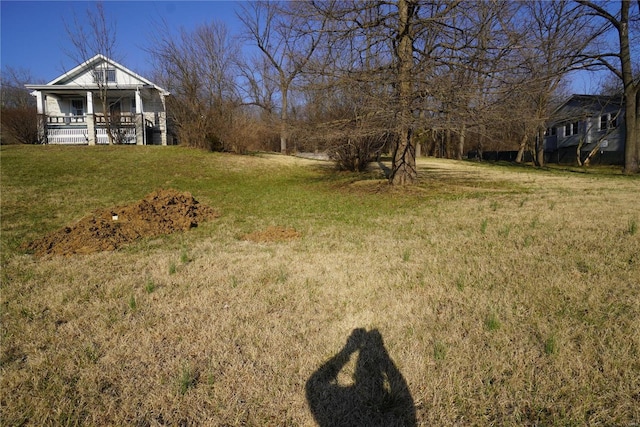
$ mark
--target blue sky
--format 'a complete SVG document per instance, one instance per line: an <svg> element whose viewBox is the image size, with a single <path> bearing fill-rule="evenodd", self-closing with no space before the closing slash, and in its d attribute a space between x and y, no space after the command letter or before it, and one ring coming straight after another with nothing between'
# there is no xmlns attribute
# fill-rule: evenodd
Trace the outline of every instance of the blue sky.
<svg viewBox="0 0 640 427"><path fill-rule="evenodd" d="M74 14L78 17L86 16L87 9L95 11L95 1L20 1L0 0L0 67L8 66L30 70L34 80L49 82L78 64L65 54L64 49L69 43L63 21L72 22ZM156 24L164 20L170 24L173 31L182 27L190 29L213 20L224 22L231 34L238 34L242 28L234 12L242 1L118 1L108 0L103 2L107 16L116 21L119 59L123 65L140 74L148 76L153 68L146 50L158 29ZM595 93L601 76L584 72L574 74L573 85L574 93Z"/></svg>
<svg viewBox="0 0 640 427"><path fill-rule="evenodd" d="M86 16L87 8L95 12L95 2L83 1L12 1L0 0L0 46L0 67L8 66L30 70L33 77L46 82L50 81L72 68L78 65L65 54L64 49L70 43L63 22L72 23L74 14L79 18ZM116 22L118 51L121 64L144 76L153 68L145 49L149 46L158 26L153 24L166 20L175 31L182 27L190 29L213 20L224 22L231 34L238 34L241 28L235 14L238 1L103 1L106 16Z"/></svg>

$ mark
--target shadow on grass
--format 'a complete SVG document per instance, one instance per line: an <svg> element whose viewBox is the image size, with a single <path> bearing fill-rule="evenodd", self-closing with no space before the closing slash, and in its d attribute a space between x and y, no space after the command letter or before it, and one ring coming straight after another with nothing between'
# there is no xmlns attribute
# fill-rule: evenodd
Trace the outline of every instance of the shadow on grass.
<svg viewBox="0 0 640 427"><path fill-rule="evenodd" d="M378 166L382 171L385 177L385 178L389 179L389 178L391 175L392 169L383 163L382 161L378 161L377 164Z"/></svg>
<svg viewBox="0 0 640 427"><path fill-rule="evenodd" d="M344 347L333 357L319 368L307 381L306 392L308 403L316 421L321 427L336 426L416 426L415 406L406 382L386 351L381 335L378 330L367 331L363 329L355 329L348 339ZM354 354L358 353L357 359L351 384L340 384L339 377Z"/></svg>
<svg viewBox="0 0 640 427"><path fill-rule="evenodd" d="M390 163L386 161L371 162L365 172L357 172L337 171L334 165L327 163L312 166L315 173L313 177L308 178L309 182L327 184L334 190L340 190L352 194L392 194L398 196L404 195L409 196L455 197L464 196L477 197L487 194L517 192L524 191L524 186L514 181L484 174L482 169L478 169L471 166L467 168L447 168L436 162L429 164L422 163L417 166L418 172L418 180L416 185L406 186L391 186L388 181L391 171ZM460 162L455 165L466 165Z"/></svg>

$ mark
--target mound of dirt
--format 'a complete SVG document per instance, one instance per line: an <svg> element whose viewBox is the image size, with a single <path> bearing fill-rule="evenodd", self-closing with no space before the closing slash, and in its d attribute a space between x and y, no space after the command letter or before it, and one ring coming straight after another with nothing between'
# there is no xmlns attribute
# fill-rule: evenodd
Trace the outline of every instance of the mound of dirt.
<svg viewBox="0 0 640 427"><path fill-rule="evenodd" d="M260 243L273 242L278 242L297 239L297 238L301 237L301 233L297 232L295 229L291 228L278 227L272 226L264 230L252 232L243 236L241 239Z"/></svg>
<svg viewBox="0 0 640 427"><path fill-rule="evenodd" d="M219 216L211 207L199 204L189 192L182 193L170 190L157 190L135 204L96 211L73 225L54 232L42 238L24 245L23 249L38 256L55 255L85 254L102 251L110 251L142 238L170 234L177 231L186 231L202 222Z"/></svg>

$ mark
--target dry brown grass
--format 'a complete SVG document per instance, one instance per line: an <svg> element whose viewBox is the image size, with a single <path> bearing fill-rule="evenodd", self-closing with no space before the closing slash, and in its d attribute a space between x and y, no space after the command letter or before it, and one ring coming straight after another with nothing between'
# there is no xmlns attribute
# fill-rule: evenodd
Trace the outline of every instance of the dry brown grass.
<svg viewBox="0 0 640 427"><path fill-rule="evenodd" d="M314 162L277 156L237 157L208 155L216 171L233 162L231 183L201 167L193 195L221 211L221 218L187 233L141 242L121 251L39 260L12 250L3 256L1 380L1 419L3 425L316 425L307 400L308 383L325 363L348 347L353 353L334 380L347 397L332 408L349 420L380 421L363 415L367 400L352 394L364 371L373 376L377 368L390 360L400 376L387 375L385 385L367 385L372 391L386 390L389 414L406 407L392 393L394 382L406 385L418 425L634 425L640 423L640 247L638 200L640 181L633 178L515 169L429 159L421 162L421 185L409 190L391 189L376 181L354 184L353 175L332 175ZM295 228L300 234L296 240L253 242L238 237L274 225ZM346 344L358 328L380 333L384 346ZM3 164L3 205L20 204ZM276 187L255 177L274 173L274 161L282 171ZM31 235L3 221L2 232L17 237ZM369 347L369 368L359 371L357 358ZM176 179L188 191L191 179L182 175ZM411 417L396 418L411 425Z"/></svg>

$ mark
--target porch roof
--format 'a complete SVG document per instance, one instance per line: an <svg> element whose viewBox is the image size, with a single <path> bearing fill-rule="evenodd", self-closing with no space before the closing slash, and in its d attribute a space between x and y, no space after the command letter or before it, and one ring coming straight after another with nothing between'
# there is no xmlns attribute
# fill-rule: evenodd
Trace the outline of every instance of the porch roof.
<svg viewBox="0 0 640 427"><path fill-rule="evenodd" d="M87 92L98 92L101 88L97 85L71 85L63 86L37 85L30 85L24 85L28 89L36 91L40 91L47 94L72 95L83 94ZM158 90L163 94L167 96L168 92L163 92L163 90L154 85L120 85L108 89L108 92L115 94L119 92L134 92L138 90L145 92L149 92L153 90Z"/></svg>

